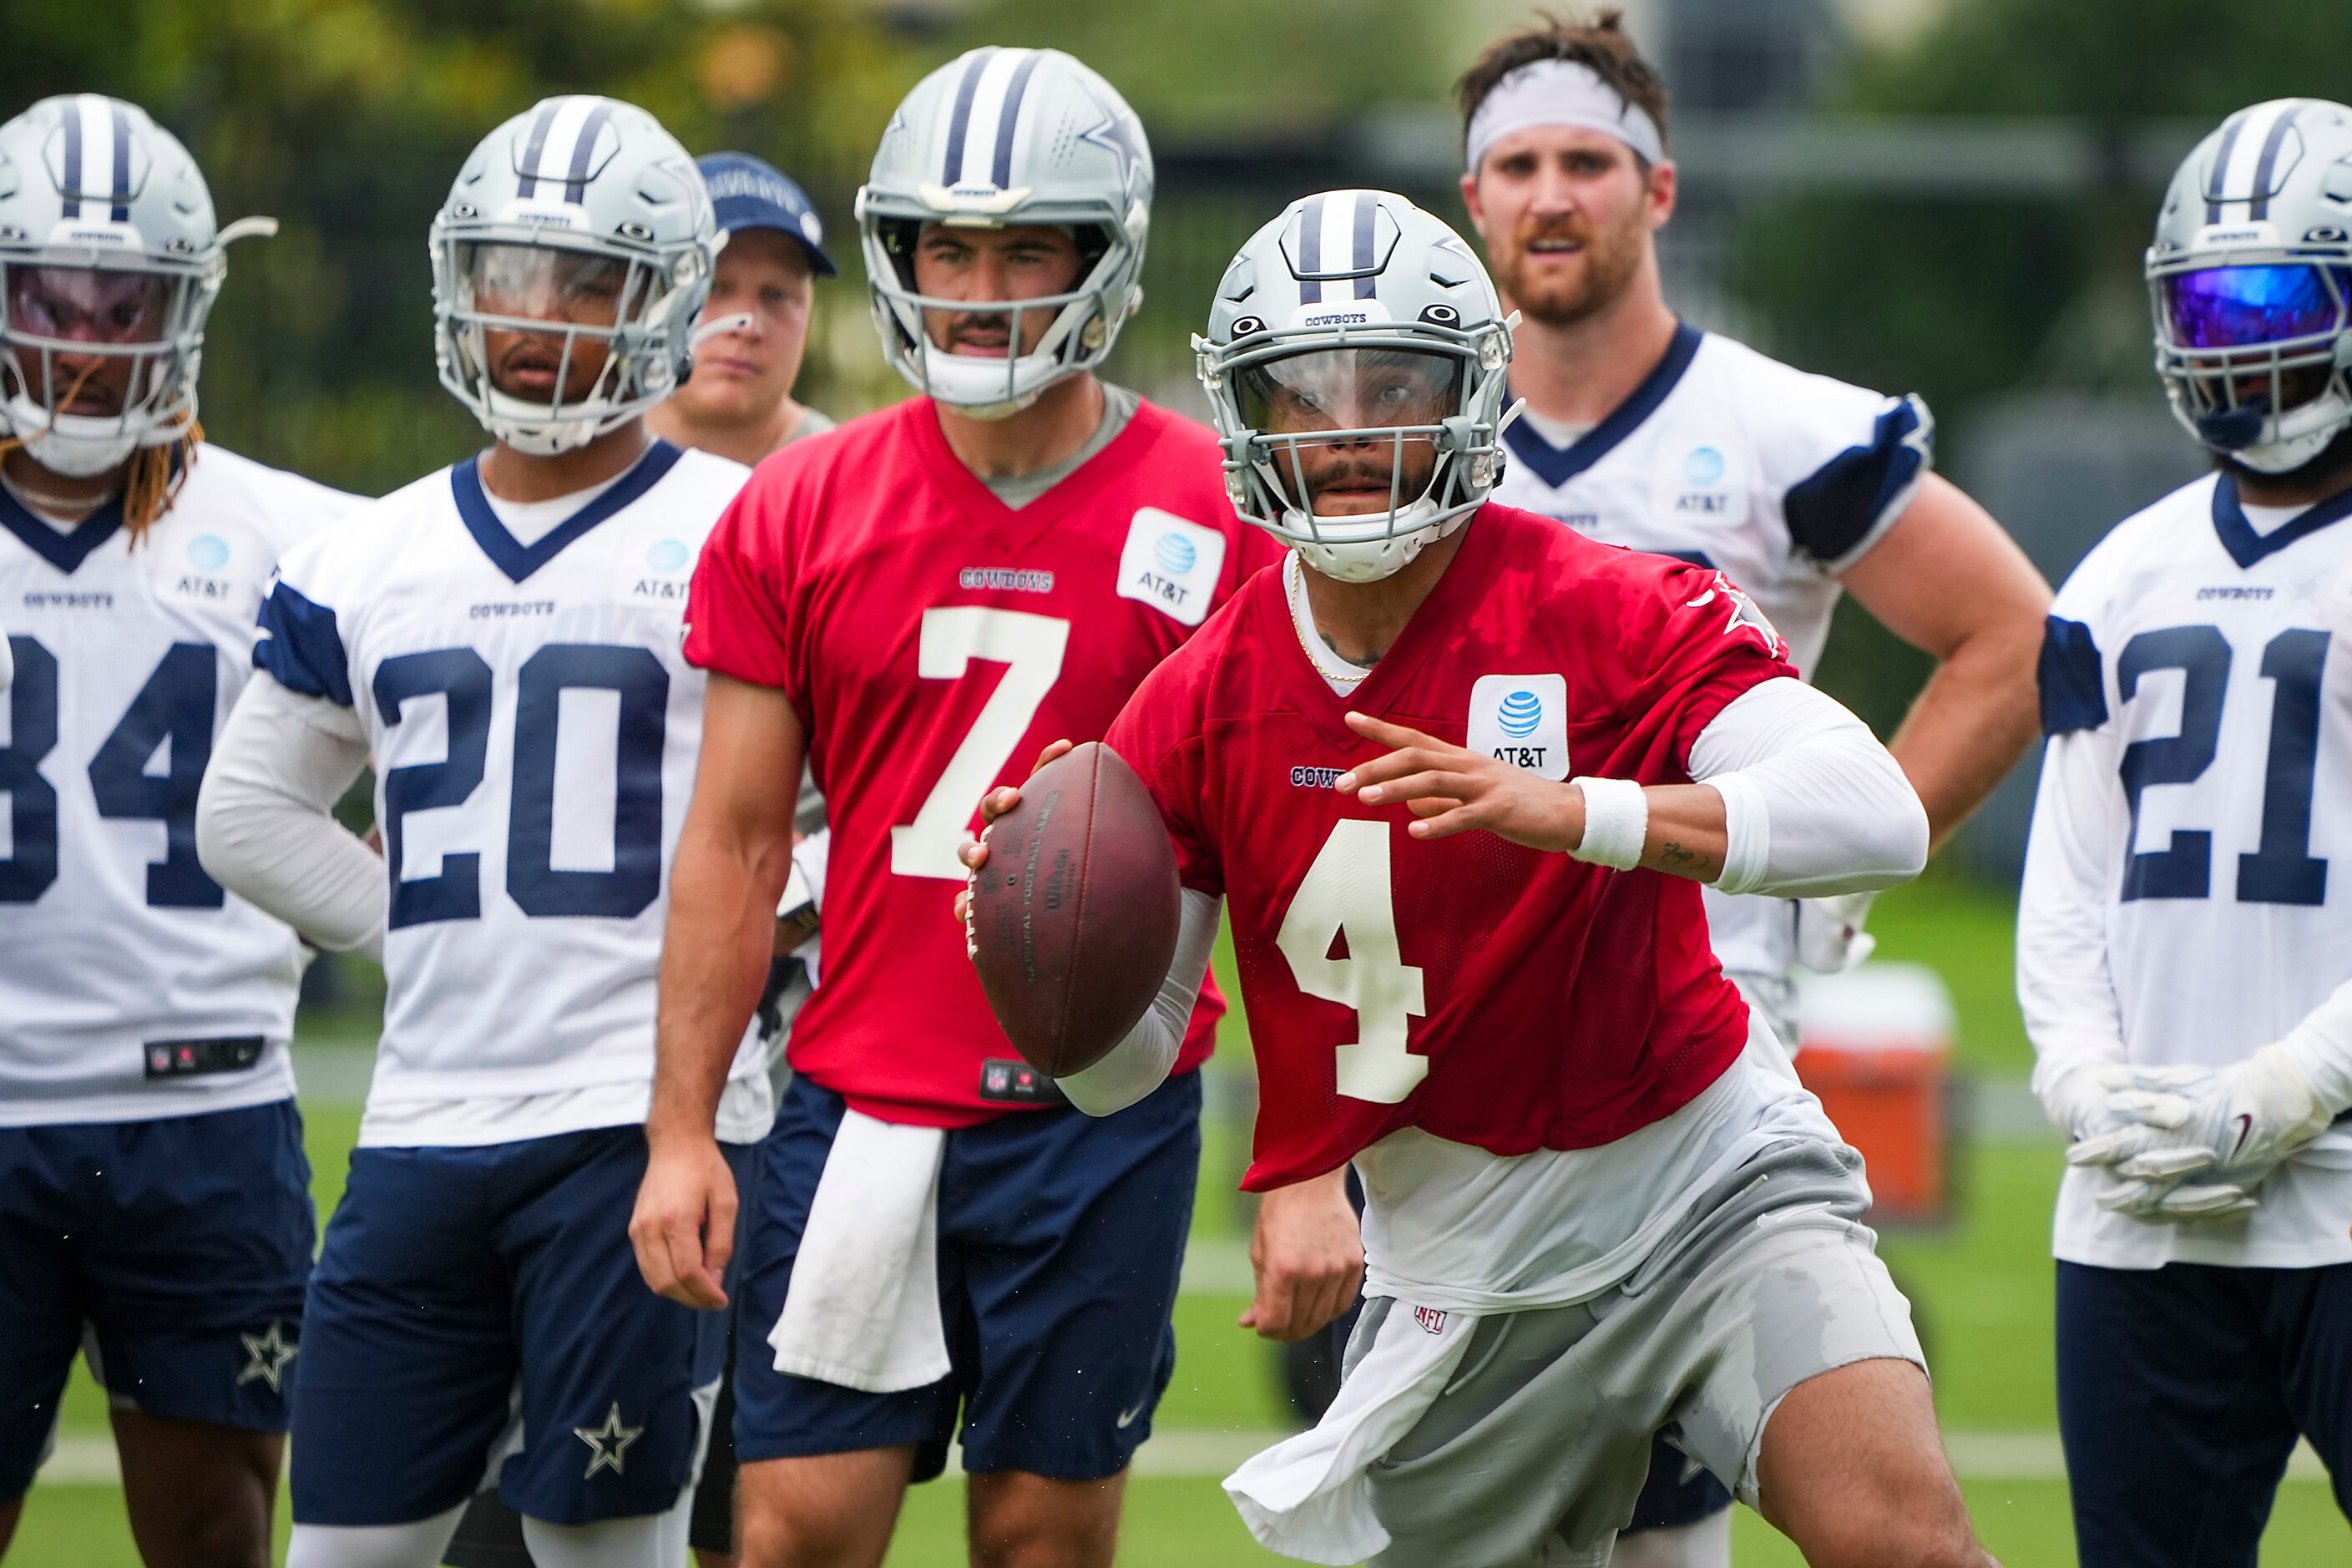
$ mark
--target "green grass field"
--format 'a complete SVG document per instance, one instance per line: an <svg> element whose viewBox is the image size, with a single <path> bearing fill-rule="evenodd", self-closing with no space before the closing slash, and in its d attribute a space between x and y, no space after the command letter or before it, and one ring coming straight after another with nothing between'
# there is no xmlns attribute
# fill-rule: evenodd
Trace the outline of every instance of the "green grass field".
<svg viewBox="0 0 2352 1568"><path fill-rule="evenodd" d="M1916 1304L1936 1372L1938 1405L1984 1540L2010 1568L2063 1568L2074 1562L2063 1484L2047 1461L2054 1420L2049 1214L2061 1163L2054 1138L1972 1141L1958 1162L1964 1216L1948 1227L1886 1236L1884 1253ZM1156 1420L1161 1453L1204 1451L1288 1423L1267 1349L1234 1323L1248 1298L1234 1285L1246 1215L1232 1186L1244 1160L1242 1131L1227 1118L1212 1118L1193 1235L1197 1270L1178 1307L1180 1367ZM2010 986L2011 918L2006 903L1954 880L1937 879L1888 897L1873 918L1882 956L1928 963L1943 973L1958 1007L1961 1068L1981 1079L2020 1079L2032 1062ZM1120 1562L1140 1568L1281 1562L1255 1547L1221 1492L1215 1473L1139 1474L1131 1483ZM129 1568L137 1563L113 1484L42 1482L29 1499L9 1568ZM2265 1568L2352 1562L2352 1535L2324 1485L2298 1477L2282 1487L2262 1558ZM961 1562L962 1487L951 1479L913 1490L889 1561L893 1568L931 1568ZM305 1093L315 1188L323 1217L339 1194L358 1118L354 1105ZM1740 1568L1780 1568L1801 1562L1790 1546L1744 1510L1737 1526ZM79 1373L65 1412L64 1434L86 1448L106 1430L101 1397ZM1220 1064L1213 1107L1245 1100L1246 1044L1236 1026ZM345 1016L306 1024L304 1043L347 1049L368 1042L369 1025Z"/></svg>

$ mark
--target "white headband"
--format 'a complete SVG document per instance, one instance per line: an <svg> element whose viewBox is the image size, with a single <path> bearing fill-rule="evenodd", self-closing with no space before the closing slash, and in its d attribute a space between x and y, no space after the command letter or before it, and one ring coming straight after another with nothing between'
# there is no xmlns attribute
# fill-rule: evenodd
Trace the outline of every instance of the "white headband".
<svg viewBox="0 0 2352 1568"><path fill-rule="evenodd" d="M1517 68L1497 82L1470 121L1466 140L1466 170L1475 177L1486 152L1502 137L1538 126L1561 125L1590 129L1616 138L1652 165L1664 161L1664 139L1647 111L1625 100L1588 65L1563 59L1544 59Z"/></svg>

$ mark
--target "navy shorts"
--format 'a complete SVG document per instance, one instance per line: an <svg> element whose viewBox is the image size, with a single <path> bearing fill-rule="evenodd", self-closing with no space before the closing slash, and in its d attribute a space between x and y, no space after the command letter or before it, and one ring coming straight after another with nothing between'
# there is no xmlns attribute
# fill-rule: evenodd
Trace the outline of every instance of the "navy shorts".
<svg viewBox="0 0 2352 1568"><path fill-rule="evenodd" d="M2331 1474L2337 1505L2352 1517L2352 1265L2292 1269L2171 1265L2154 1270L2113 1269L2061 1262L2057 1266L2056 1315L2059 1407L2080 1563L2088 1568L2252 1568L2275 1493L2298 1435L2308 1438Z"/></svg>
<svg viewBox="0 0 2352 1568"><path fill-rule="evenodd" d="M744 1211L736 1436L741 1463L908 1445L918 1447L914 1479L940 1475L961 1414L964 1467L974 1473L1015 1470L1066 1480L1099 1479L1120 1472L1150 1429L1152 1413L1174 1370L1172 1316L1200 1157L1198 1074L1186 1073L1119 1114L1097 1120L1068 1107L1018 1112L947 1134L938 1199L939 1283L952 1372L933 1385L874 1394L775 1371L768 1336L780 1318L807 1213L845 1109L843 1098L799 1078L789 1087L761 1155L758 1188Z"/></svg>
<svg viewBox="0 0 2352 1568"><path fill-rule="evenodd" d="M262 1431L284 1431L315 1229L299 1116L291 1100L263 1106L144 1121L0 1128L0 1500L26 1491L55 1425L59 1398L88 1325L95 1370L115 1404L157 1415Z"/></svg>
<svg viewBox="0 0 2352 1568"><path fill-rule="evenodd" d="M525 1442L497 1472L499 1495L518 1512L565 1526L659 1512L672 1506L695 1469L709 1401L721 1374L727 1314L699 1312L654 1295L640 1277L626 1230L647 1156L642 1128L627 1125L476 1148L359 1148L312 1279L293 1432L292 1503L298 1523L336 1526L389 1525L425 1520L461 1504L481 1487L518 1415ZM751 1151L727 1149L741 1182Z"/></svg>

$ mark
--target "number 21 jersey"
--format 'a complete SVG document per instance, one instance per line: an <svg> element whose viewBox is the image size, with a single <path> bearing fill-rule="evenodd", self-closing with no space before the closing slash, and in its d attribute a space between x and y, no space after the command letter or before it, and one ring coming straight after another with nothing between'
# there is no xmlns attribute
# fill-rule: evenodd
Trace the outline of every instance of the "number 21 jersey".
<svg viewBox="0 0 2352 1568"><path fill-rule="evenodd" d="M967 959L950 904L966 873L955 856L988 789L1024 778L1045 743L1098 739L1138 684L1277 549L1237 519L1223 491L1218 450L1209 432L1145 403L1104 449L1024 508L1007 508L949 448L931 402L916 398L765 460L713 535L696 574L686 656L709 670L783 691L799 714L830 817L824 980L795 1021L788 1054L792 1068L881 1121L953 1127L979 1123L1009 1109L981 1095L984 1060L1011 1056ZM1211 985L1195 1015L1179 1071L1207 1056L1223 1004Z"/></svg>

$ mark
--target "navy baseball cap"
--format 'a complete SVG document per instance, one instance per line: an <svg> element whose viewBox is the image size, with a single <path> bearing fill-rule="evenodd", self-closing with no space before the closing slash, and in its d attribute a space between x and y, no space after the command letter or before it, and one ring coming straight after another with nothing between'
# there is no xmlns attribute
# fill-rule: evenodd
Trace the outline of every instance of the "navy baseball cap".
<svg viewBox="0 0 2352 1568"><path fill-rule="evenodd" d="M803 246L816 275L835 276L838 270L823 246L823 224L803 189L764 161L742 152L720 152L697 160L714 204L719 228L729 232L757 228L772 229L790 236Z"/></svg>

